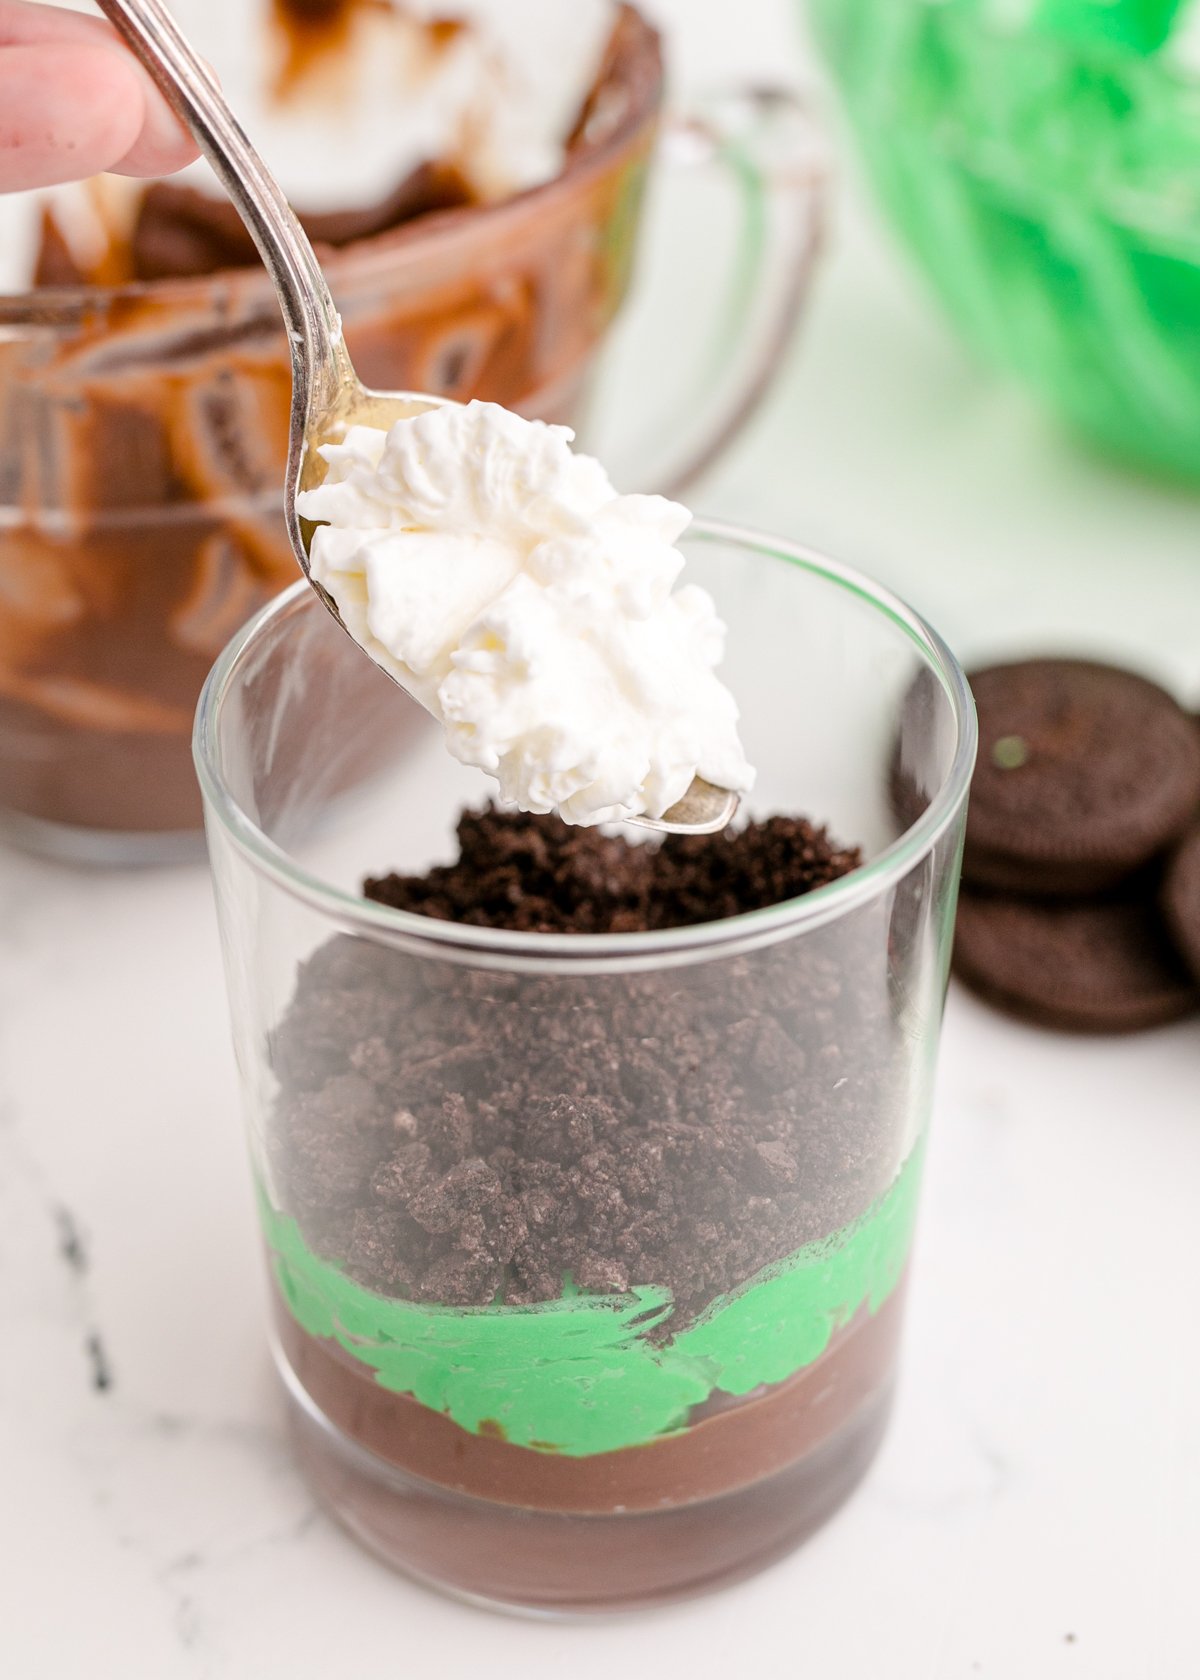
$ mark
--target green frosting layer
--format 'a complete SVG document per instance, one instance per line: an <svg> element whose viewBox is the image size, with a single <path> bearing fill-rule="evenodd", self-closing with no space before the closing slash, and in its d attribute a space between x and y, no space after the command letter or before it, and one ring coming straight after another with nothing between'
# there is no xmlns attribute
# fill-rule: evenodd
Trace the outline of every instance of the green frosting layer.
<svg viewBox="0 0 1200 1680"><path fill-rule="evenodd" d="M920 1148L915 1150L887 1193L859 1219L761 1272L737 1291L719 1299L685 1330L667 1341L649 1339L674 1310L669 1290L644 1286L617 1297L567 1293L557 1301L522 1307L445 1308L389 1299L362 1287L308 1249L294 1220L277 1212L262 1197L262 1216L280 1290L299 1325L312 1336L331 1338L375 1373L378 1384L444 1413L469 1432L496 1425L511 1443L583 1457L643 1443L685 1427L690 1410L718 1390L734 1396L786 1379L821 1356L832 1336L863 1308L876 1312L899 1281L909 1249L920 1177Z"/></svg>

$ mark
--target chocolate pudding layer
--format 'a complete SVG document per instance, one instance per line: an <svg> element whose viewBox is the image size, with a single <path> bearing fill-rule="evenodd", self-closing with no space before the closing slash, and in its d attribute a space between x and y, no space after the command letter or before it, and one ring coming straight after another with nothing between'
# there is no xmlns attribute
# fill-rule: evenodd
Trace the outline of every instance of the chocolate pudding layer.
<svg viewBox="0 0 1200 1680"><path fill-rule="evenodd" d="M70 831L145 837L126 856L164 856L176 834L201 826L188 742L196 698L213 660L240 624L297 575L281 517L290 391L288 351L274 293L231 207L171 182L148 189L120 237L86 273L49 223L38 266L42 291L0 300L0 820L34 844L40 824L66 848ZM566 138L566 167L552 182L500 202L473 203L453 169L431 162L374 206L306 218L325 265L357 370L369 385L490 399L546 419L569 420L579 405L593 357L627 287L645 169L657 126L662 61L657 33L624 6L598 77Z"/></svg>
<svg viewBox="0 0 1200 1680"><path fill-rule="evenodd" d="M625 1521L657 1525L673 1513L699 1546L708 1518L719 1576L751 1568L816 1525L852 1486L874 1449L890 1391L922 1154L907 1071L908 1047L885 976L893 905L870 905L796 941L778 940L739 955L597 973L485 968L339 935L309 957L269 1042L277 1093L266 1129L260 1204L273 1277L278 1348L306 1464L345 1520L395 1563L463 1591L540 1603L536 1574L502 1587L486 1580L502 1516L519 1522L528 1570L546 1568L556 1524L593 1524L595 1534L543 1602L576 1607L668 1595L700 1582L690 1541L654 1565L652 1537L636 1567L622 1537ZM804 819L777 817L723 835L640 844L545 818L490 812L462 817L457 860L421 875L372 878L367 895L406 914L529 933L657 933L754 911L828 887L859 865L859 856ZM475 1563L451 1564L444 1547L458 1520Z"/></svg>
<svg viewBox="0 0 1200 1680"><path fill-rule="evenodd" d="M501 1427L487 1420L473 1433L411 1396L382 1389L371 1370L330 1339L306 1335L277 1291L273 1311L280 1350L302 1390L331 1424L378 1459L442 1487L480 1499L529 1509L595 1515L659 1510L718 1498L783 1471L823 1447L891 1382L901 1320L902 1290L896 1289L875 1314L864 1308L814 1362L780 1383L760 1387L744 1397L696 1406L683 1429L636 1446L575 1457L505 1441Z"/></svg>
<svg viewBox="0 0 1200 1680"><path fill-rule="evenodd" d="M431 1586L475 1602L563 1615L650 1608L731 1584L766 1567L802 1543L838 1510L866 1473L883 1437L891 1402L891 1385L886 1383L821 1446L764 1479L718 1497L661 1509L588 1516L507 1505L455 1493L387 1465L323 1422L298 1390L291 1391L290 1427L299 1464L328 1507L349 1532L384 1561Z"/></svg>
<svg viewBox="0 0 1200 1680"><path fill-rule="evenodd" d="M291 1433L300 1466L339 1520L383 1560L432 1585L475 1600L568 1614L654 1606L734 1582L764 1567L808 1538L845 1501L870 1466L887 1424L901 1308L898 1294L876 1315L849 1329L809 1373L710 1419L672 1441L589 1460L564 1461L574 1486L564 1498L558 1460L467 1433L411 1401L379 1394L280 1312L278 1353L290 1404ZM373 1450L374 1443L413 1460L405 1469Z"/></svg>

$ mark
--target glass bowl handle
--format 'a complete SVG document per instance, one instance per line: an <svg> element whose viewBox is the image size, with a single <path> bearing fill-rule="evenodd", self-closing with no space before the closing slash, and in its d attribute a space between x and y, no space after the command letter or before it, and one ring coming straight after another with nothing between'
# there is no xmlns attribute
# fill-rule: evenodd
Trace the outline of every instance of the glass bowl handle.
<svg viewBox="0 0 1200 1680"><path fill-rule="evenodd" d="M704 238L724 273L713 319L699 330L681 324L681 309L697 286L679 260L678 241L666 234L666 246L647 264L648 281L638 288L614 333L599 376L599 397L580 441L603 459L620 489L677 494L718 458L738 434L772 384L805 301L820 244L830 177L829 152L804 95L785 87L749 86L717 92L665 121L651 192L659 199L642 237L662 239L661 216L678 192L698 177L722 178L734 188L720 226L707 227L684 261L700 261ZM652 387L647 369L658 371Z"/></svg>

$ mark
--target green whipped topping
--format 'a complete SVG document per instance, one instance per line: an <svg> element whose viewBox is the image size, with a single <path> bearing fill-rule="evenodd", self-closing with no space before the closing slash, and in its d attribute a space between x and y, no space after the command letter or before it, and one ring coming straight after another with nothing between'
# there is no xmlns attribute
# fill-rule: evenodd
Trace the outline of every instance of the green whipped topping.
<svg viewBox="0 0 1200 1680"><path fill-rule="evenodd" d="M359 1285L308 1248L295 1221L260 1198L265 1231L281 1293L298 1323L310 1335L332 1339L371 1370L382 1388L411 1396L473 1433L499 1430L510 1443L580 1457L636 1446L686 1427L690 1410L717 1391L741 1397L763 1384L780 1382L819 1358L832 1336L864 1308L874 1314L898 1284L908 1254L919 1186L921 1149L918 1145L885 1195L859 1219L762 1271L736 1291L720 1298L675 1338L649 1340L672 1316L673 1298L665 1288L639 1287L617 1297L567 1293L556 1301L521 1307L448 1308L390 1299Z"/></svg>

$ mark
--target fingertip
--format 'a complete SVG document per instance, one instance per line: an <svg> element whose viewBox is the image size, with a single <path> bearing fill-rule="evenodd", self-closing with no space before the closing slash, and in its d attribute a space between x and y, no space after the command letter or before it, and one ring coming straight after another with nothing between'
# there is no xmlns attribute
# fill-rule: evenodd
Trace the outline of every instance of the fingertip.
<svg viewBox="0 0 1200 1680"><path fill-rule="evenodd" d="M140 67L122 53L125 65L137 84L141 107L141 120L133 143L110 168L113 172L133 176L155 176L172 174L195 160L200 154L190 134Z"/></svg>
<svg viewBox="0 0 1200 1680"><path fill-rule="evenodd" d="M74 48L81 57L86 53L89 62L80 68L79 106L91 106L93 131L112 158L103 168L108 170L136 144L145 122L145 91L141 74L136 65L124 52L105 45Z"/></svg>
<svg viewBox="0 0 1200 1680"><path fill-rule="evenodd" d="M155 177L172 175L196 160L200 155L199 149L185 131L172 129L165 124L160 126L147 123L132 148L110 167L110 172L132 177Z"/></svg>
<svg viewBox="0 0 1200 1680"><path fill-rule="evenodd" d="M137 66L106 44L56 43L49 45L15 45L0 50L0 191L51 185L104 172L136 146L145 118L145 98Z"/></svg>

